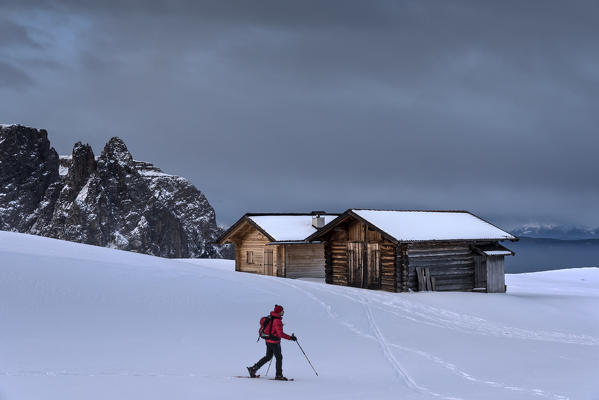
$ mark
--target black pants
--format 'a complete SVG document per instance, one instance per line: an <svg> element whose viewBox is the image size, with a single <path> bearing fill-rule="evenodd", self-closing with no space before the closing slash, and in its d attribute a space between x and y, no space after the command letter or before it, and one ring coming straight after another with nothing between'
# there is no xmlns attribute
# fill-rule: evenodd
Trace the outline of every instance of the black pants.
<svg viewBox="0 0 599 400"><path fill-rule="evenodd" d="M276 360L276 376L282 376L282 362L283 358L281 350L281 346L280 343L272 343L266 342L266 355L257 362L253 367L256 371L262 367L266 363L271 360L274 354Z"/></svg>

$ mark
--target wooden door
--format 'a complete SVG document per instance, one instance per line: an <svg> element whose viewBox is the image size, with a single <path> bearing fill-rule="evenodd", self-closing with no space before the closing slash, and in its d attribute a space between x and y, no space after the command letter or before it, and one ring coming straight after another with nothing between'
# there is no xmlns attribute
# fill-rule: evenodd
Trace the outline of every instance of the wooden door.
<svg viewBox="0 0 599 400"><path fill-rule="evenodd" d="M480 255L473 256L475 268L474 266L474 288L486 288L486 280L487 282L486 273L486 260Z"/></svg>
<svg viewBox="0 0 599 400"><path fill-rule="evenodd" d="M367 243L367 286L369 288L376 289L380 288L381 282L381 261L379 243Z"/></svg>
<svg viewBox="0 0 599 400"><path fill-rule="evenodd" d="M486 284L488 293L501 293L505 292L505 283L504 260L504 256L488 256L486 260Z"/></svg>
<svg viewBox="0 0 599 400"><path fill-rule="evenodd" d="M265 249L264 252L264 274L272 276L273 274L273 250L271 249Z"/></svg>
<svg viewBox="0 0 599 400"><path fill-rule="evenodd" d="M364 259L362 250L363 246L363 242L347 242L347 254L348 276L348 285L358 287L364 287L364 264L363 259Z"/></svg>

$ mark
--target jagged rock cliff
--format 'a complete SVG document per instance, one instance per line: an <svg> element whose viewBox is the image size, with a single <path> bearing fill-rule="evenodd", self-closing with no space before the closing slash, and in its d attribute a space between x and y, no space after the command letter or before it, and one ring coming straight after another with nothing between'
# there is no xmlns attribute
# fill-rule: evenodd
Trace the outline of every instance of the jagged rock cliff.
<svg viewBox="0 0 599 400"><path fill-rule="evenodd" d="M35 212L50 185L59 179L58 169L59 157L48 141L46 131L27 128L16 125L6 126L0 125L0 230L13 230L21 232L27 231L35 221Z"/></svg>
<svg viewBox="0 0 599 400"><path fill-rule="evenodd" d="M76 142L71 157L59 157L50 145L46 131L16 125L0 127L0 229L31 233L61 239L167 257L225 257L230 250L213 244L221 230L216 226L215 211L201 192L184 178L166 174L152 164L134 160L123 141L115 137L108 142L99 157L95 157L91 146Z"/></svg>

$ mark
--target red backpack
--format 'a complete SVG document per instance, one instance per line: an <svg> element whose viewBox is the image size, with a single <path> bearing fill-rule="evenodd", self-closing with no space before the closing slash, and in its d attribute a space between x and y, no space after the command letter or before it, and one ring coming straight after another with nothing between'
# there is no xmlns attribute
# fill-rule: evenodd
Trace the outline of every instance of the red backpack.
<svg viewBox="0 0 599 400"><path fill-rule="evenodd" d="M279 338L271 334L272 330L273 317L271 316L265 316L260 319L259 339L258 340L261 338L266 340L267 339L274 340ZM269 328L269 333L266 333L266 330L268 326Z"/></svg>

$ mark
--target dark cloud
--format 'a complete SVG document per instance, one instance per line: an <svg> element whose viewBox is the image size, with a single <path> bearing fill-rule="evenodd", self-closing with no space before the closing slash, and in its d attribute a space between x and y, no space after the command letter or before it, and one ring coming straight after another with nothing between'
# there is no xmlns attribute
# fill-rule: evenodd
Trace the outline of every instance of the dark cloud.
<svg viewBox="0 0 599 400"><path fill-rule="evenodd" d="M0 18L0 48L4 49L16 46L34 47L38 47L38 43L31 38L25 27L12 21Z"/></svg>
<svg viewBox="0 0 599 400"><path fill-rule="evenodd" d="M31 78L24 72L20 69L6 62L0 61L0 89L18 89L27 86L32 83Z"/></svg>
<svg viewBox="0 0 599 400"><path fill-rule="evenodd" d="M55 145L64 154L76 140L89 141L97 151L112 134L123 137L137 158L151 160L170 172L187 176L210 197L220 220L229 223L245 211L340 210L351 206L401 208L467 208L504 223L544 220L599 225L599 160L595 155L599 146L599 53L595 48L599 29L599 2L539 2L303 1L241 1L189 2L123 1L70 1L54 2L23 1L4 3L6 14L18 32L10 40L13 44L21 40L20 50L0 48L0 55L13 70L35 78L35 93L0 93L0 107L7 120L48 128Z"/></svg>

